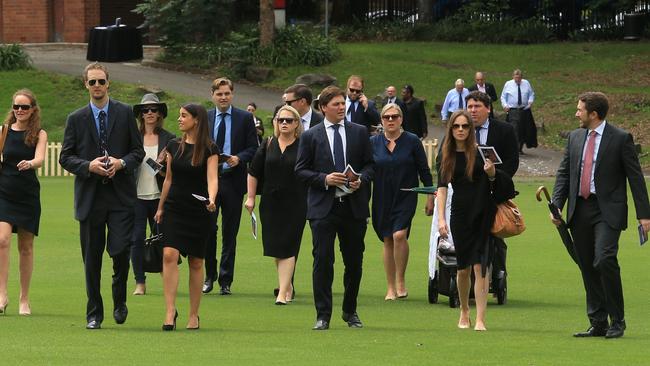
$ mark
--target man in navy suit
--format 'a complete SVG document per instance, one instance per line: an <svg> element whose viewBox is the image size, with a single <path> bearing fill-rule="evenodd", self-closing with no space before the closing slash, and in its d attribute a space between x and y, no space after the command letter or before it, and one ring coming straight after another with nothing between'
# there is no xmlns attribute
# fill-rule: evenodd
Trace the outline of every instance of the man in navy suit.
<svg viewBox="0 0 650 366"><path fill-rule="evenodd" d="M309 129L322 122L324 118L322 114L314 110L311 106L313 99L313 95L311 89L307 86L303 84L295 84L286 89L283 96L286 105L290 106L296 109L301 116L301 123L303 126L303 131L307 131Z"/></svg>
<svg viewBox="0 0 650 366"><path fill-rule="evenodd" d="M351 328L359 328L363 326L357 313L357 299L362 273L363 254L365 247L364 241L369 213L368 205L370 194L370 183L373 177L373 155L366 128L345 120L346 107L345 94L342 90L334 86L329 86L320 93L319 103L325 117L323 122L310 129L301 136L295 171L298 177L308 185L308 203L307 218L310 222L313 240L313 288L317 319L314 330L328 330L332 311L332 285L334 273L334 240L338 236L345 269L343 280L344 287L343 310L342 318ZM355 181L349 181L343 172L348 164L362 176Z"/></svg>
<svg viewBox="0 0 650 366"><path fill-rule="evenodd" d="M129 255L137 195L133 170L139 167L144 157L143 141L135 122L131 107L108 96L109 81L107 69L102 64L92 63L85 67L83 78L90 95L90 103L70 114L67 118L62 149L59 161L63 168L75 175L74 192L75 218L80 222L80 238L87 293L86 329L100 329L104 316L103 302L100 290L101 273L103 252L106 248L113 261L112 295L114 308L113 315L117 324L125 323L128 313L126 302L126 286L129 268Z"/></svg>
<svg viewBox="0 0 650 366"><path fill-rule="evenodd" d="M211 136L227 161L219 165L219 188L217 197L214 229L210 237L205 257L206 277L203 288L204 293L212 292L214 280L219 282L221 295L230 295L234 274L236 247L236 239L239 228L243 201L243 197L246 192L247 163L251 161L258 145L254 119L252 113L233 107L232 102L234 88L232 82L226 78L218 78L212 82L212 98L216 108L208 111L209 131ZM217 221L220 210L222 215L222 244L221 263L217 275Z"/></svg>
<svg viewBox="0 0 650 366"><path fill-rule="evenodd" d="M375 105L375 102L367 98L364 93L364 80L359 76L355 75L351 75L347 82L347 97L345 101L345 108L346 106L345 116L346 120L366 127L369 134L373 130L375 126L380 124L380 117Z"/></svg>

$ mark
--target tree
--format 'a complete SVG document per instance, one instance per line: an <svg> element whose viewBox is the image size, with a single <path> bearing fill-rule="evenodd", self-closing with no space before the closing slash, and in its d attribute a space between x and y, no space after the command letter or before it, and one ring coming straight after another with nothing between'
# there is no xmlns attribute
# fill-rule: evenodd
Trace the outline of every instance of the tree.
<svg viewBox="0 0 650 366"><path fill-rule="evenodd" d="M265 47L271 45L273 41L275 26L274 10L273 5L273 0L260 0L260 14L259 18L260 40L260 46Z"/></svg>

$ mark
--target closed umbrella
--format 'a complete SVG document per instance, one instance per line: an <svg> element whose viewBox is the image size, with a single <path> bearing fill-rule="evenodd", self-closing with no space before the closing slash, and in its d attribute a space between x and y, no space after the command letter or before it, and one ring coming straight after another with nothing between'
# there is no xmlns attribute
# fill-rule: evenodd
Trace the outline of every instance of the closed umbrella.
<svg viewBox="0 0 650 366"><path fill-rule="evenodd" d="M564 221L558 208L551 200L551 198L545 186L540 186L536 192L536 197L538 201L542 201L541 195L542 191L546 196L548 208L555 219L561 221L560 225L556 226L563 243L567 250L567 251L575 263L578 264L578 260L575 251L574 243L565 221Z"/></svg>

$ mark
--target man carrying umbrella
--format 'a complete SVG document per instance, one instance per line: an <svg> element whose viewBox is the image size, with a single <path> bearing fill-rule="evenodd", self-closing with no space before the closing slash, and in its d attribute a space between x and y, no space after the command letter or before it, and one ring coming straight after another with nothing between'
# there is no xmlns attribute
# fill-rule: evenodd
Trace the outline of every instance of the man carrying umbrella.
<svg viewBox="0 0 650 366"><path fill-rule="evenodd" d="M617 257L619 233L627 227L627 203L626 178L630 185L639 223L639 230L646 234L650 229L650 206L645 182L634 146L632 135L612 125L605 120L608 110L608 99L602 92L588 92L579 96L576 115L580 122L580 128L570 133L564 157L557 172L552 202L561 210L568 198L567 222L574 240L574 246L586 293L587 314L591 324L587 331L575 333L574 337L598 337L615 338L622 337L626 328L622 287ZM551 221L556 225L563 223L551 215Z"/></svg>

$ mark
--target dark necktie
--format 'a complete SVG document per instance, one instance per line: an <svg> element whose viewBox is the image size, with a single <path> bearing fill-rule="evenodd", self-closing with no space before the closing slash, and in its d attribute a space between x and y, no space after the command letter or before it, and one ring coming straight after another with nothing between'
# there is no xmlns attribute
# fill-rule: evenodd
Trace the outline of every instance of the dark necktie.
<svg viewBox="0 0 650 366"><path fill-rule="evenodd" d="M521 91L520 84L517 84L518 90L518 106L522 106L522 96Z"/></svg>
<svg viewBox="0 0 650 366"><path fill-rule="evenodd" d="M100 151L103 156L107 153L107 133L106 116L106 112L102 110L103 111L100 111L98 116L99 122L99 129L100 147Z"/></svg>
<svg viewBox="0 0 650 366"><path fill-rule="evenodd" d="M481 126L477 127L476 128L476 143L480 145L481 145L480 132L483 127Z"/></svg>
<svg viewBox="0 0 650 366"><path fill-rule="evenodd" d="M217 133L216 140L215 139L216 144L222 153L224 147L226 131L226 126L225 119L226 113L221 113L219 114L220 120Z"/></svg>
<svg viewBox="0 0 650 366"><path fill-rule="evenodd" d="M332 126L334 133L334 139L333 143L334 151L333 150L334 155L334 159L335 171L339 172L343 172L345 169L345 165L344 152L342 138L338 130L341 124L333 124Z"/></svg>
<svg viewBox="0 0 650 366"><path fill-rule="evenodd" d="M463 108L463 104L462 91L460 91L458 92L459 96L458 109L462 110Z"/></svg>
<svg viewBox="0 0 650 366"><path fill-rule="evenodd" d="M356 111L356 102L352 101L350 104L349 111L348 109L350 116L350 122L354 122L354 114ZM336 129L335 130L336 132Z"/></svg>
<svg viewBox="0 0 650 366"><path fill-rule="evenodd" d="M580 190L579 195L585 199L589 198L590 190L591 176L595 146L596 131L591 131L588 138L587 142L587 146L585 151L585 155L583 161L583 167L580 182Z"/></svg>

